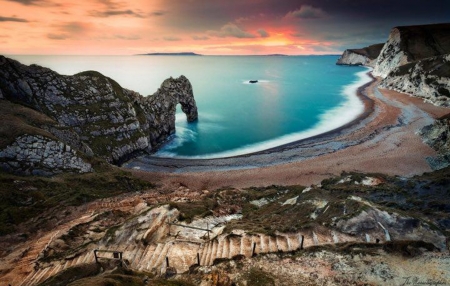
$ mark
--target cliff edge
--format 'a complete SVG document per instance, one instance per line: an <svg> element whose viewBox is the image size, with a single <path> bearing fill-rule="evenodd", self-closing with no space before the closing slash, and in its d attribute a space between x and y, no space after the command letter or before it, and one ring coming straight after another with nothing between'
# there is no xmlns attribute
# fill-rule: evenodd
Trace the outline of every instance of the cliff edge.
<svg viewBox="0 0 450 286"><path fill-rule="evenodd" d="M377 59L385 43L382 43L373 45L360 49L349 49L345 50L342 56L338 60L336 64L339 65L343 65L358 66L362 65L367 66L374 67Z"/></svg>
<svg viewBox="0 0 450 286"><path fill-rule="evenodd" d="M379 76L384 78L388 76L391 71L400 66L413 62L428 58L446 54L450 54L450 23L439 24L395 27L391 31L389 37L380 54L376 62L373 72L374 76Z"/></svg>
<svg viewBox="0 0 450 286"><path fill-rule="evenodd" d="M95 71L89 71L70 76L61 75L47 68L35 65L26 66L14 60L0 56L0 84L1 116L7 124L0 128L0 168L14 173L49 175L65 171L87 172L92 171L89 157L98 157L116 165L141 152L155 152L175 130L175 119L176 105L180 104L189 121L196 121L198 115L192 87L188 79L182 76L165 80L155 94L145 97L136 92L121 87L117 82Z"/></svg>
<svg viewBox="0 0 450 286"><path fill-rule="evenodd" d="M384 45L378 44L366 48L346 50L338 60L336 64L341 65L363 65L373 67L372 75L382 77L380 87L420 97L433 104L440 106L450 107L450 23L428 25L396 27L392 29L388 39ZM381 46L380 54L373 58Z"/></svg>

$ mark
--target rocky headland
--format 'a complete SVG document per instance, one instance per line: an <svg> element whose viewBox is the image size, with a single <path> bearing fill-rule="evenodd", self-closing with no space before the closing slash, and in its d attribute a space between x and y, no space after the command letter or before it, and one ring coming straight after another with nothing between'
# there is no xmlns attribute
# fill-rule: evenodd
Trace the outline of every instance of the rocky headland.
<svg viewBox="0 0 450 286"><path fill-rule="evenodd" d="M338 59L337 64L339 65L343 65L358 66L362 65L367 66L374 67L377 59L385 43L379 43L381 44L376 44L360 49L351 49L345 50L342 56Z"/></svg>
<svg viewBox="0 0 450 286"><path fill-rule="evenodd" d="M346 50L336 64L365 65L373 68L372 74L381 78L380 88L392 90L421 98L437 106L450 107L450 23L440 24L396 27L392 29L387 41L383 46L378 56L370 61L367 56L363 56L361 52L354 52L367 49ZM439 155L435 157L429 157L428 161L433 169L440 169L450 164L450 148L448 144L449 123L448 119L440 119L433 124L423 128L420 133L423 137L424 141L437 151Z"/></svg>
<svg viewBox="0 0 450 286"><path fill-rule="evenodd" d="M191 84L185 76L165 80L155 94L145 97L136 92L121 87L117 82L95 71L87 71L71 76L61 75L49 69L35 65L26 66L14 60L0 56L0 95L2 114L5 123L0 130L0 169L19 174L31 174L50 175L64 171L87 172L92 171L91 157L99 158L114 164L118 164L141 152L155 152L175 131L175 119L176 105L179 103L189 122L197 120L197 109Z"/></svg>
<svg viewBox="0 0 450 286"><path fill-rule="evenodd" d="M348 49L337 61L337 65L365 65L373 68L373 75L382 78L381 87L423 98L439 106L450 106L450 24L440 24L396 27L392 29L387 41L384 45L380 44L361 49Z"/></svg>

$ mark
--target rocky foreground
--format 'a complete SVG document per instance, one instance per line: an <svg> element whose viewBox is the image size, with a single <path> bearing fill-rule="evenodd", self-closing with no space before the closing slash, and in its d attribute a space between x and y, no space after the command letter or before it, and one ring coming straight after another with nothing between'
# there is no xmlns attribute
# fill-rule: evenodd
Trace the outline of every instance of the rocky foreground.
<svg viewBox="0 0 450 286"><path fill-rule="evenodd" d="M175 119L176 105L180 104L189 121L195 121L197 117L197 109L191 85L188 79L182 76L177 79L166 79L155 94L145 97L133 91L122 88L117 82L97 72L89 71L70 76L61 75L49 69L35 65L25 66L16 61L0 56L0 104L2 121L0 147L0 169L17 174L51 175L57 173L72 171L81 173L93 170L94 158L117 164L141 152L155 152L175 131Z"/></svg>
<svg viewBox="0 0 450 286"><path fill-rule="evenodd" d="M175 189L143 189L113 198L106 198L79 206L70 206L39 215L31 220L21 224L15 233L0 237L0 283L15 285L104 285L109 282L117 285L166 285L402 285L407 278L450 284L450 258L448 250L448 234L450 230L449 198L446 194L450 185L448 170L448 169L410 179L391 177L379 174L344 173L311 186L272 186L261 188L206 190L190 189L182 185ZM31 179L21 182L3 178L2 183L12 188L43 188ZM95 249L103 251L98 253L98 264L95 260ZM120 252L122 256L114 258L113 252ZM34 228L40 228L37 235Z"/></svg>

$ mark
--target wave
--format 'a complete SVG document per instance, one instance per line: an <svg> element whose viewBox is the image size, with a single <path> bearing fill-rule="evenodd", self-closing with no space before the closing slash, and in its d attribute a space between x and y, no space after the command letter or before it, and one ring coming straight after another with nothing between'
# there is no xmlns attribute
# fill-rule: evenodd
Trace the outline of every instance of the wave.
<svg viewBox="0 0 450 286"><path fill-rule="evenodd" d="M169 151L172 144L179 146L177 143L171 143L162 150L156 153L155 156L160 157L165 157L185 159L209 159L230 157L252 153L269 149L318 135L334 130L350 122L355 119L364 112L364 105L357 95L357 89L372 80L367 74L370 69L369 67L367 70L356 73L357 80L343 87L341 93L346 100L338 106L321 115L318 123L309 129L303 131L285 135L271 140L248 145L238 148L221 152L202 155L188 156L181 156ZM177 129L179 139L184 141L193 139L189 133L184 130Z"/></svg>

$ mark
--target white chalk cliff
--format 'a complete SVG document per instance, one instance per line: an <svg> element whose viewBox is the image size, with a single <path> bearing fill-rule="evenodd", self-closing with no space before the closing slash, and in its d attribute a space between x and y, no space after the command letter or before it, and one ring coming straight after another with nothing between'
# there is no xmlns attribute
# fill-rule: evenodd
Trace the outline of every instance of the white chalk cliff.
<svg viewBox="0 0 450 286"><path fill-rule="evenodd" d="M383 78L380 87L393 90L423 98L428 101L436 105L443 106L450 106L450 24L440 24L396 27L392 29L387 41L383 46L378 56L372 59L367 55L374 54L376 50L374 47L382 47L375 45L361 49L356 49L346 50L337 63L339 65L363 65L373 67L373 75Z"/></svg>
<svg viewBox="0 0 450 286"><path fill-rule="evenodd" d="M349 49L345 50L342 56L337 60L337 65L344 65L357 66L362 65L367 66L374 67L378 56L383 48L384 44L376 44L360 49Z"/></svg>

